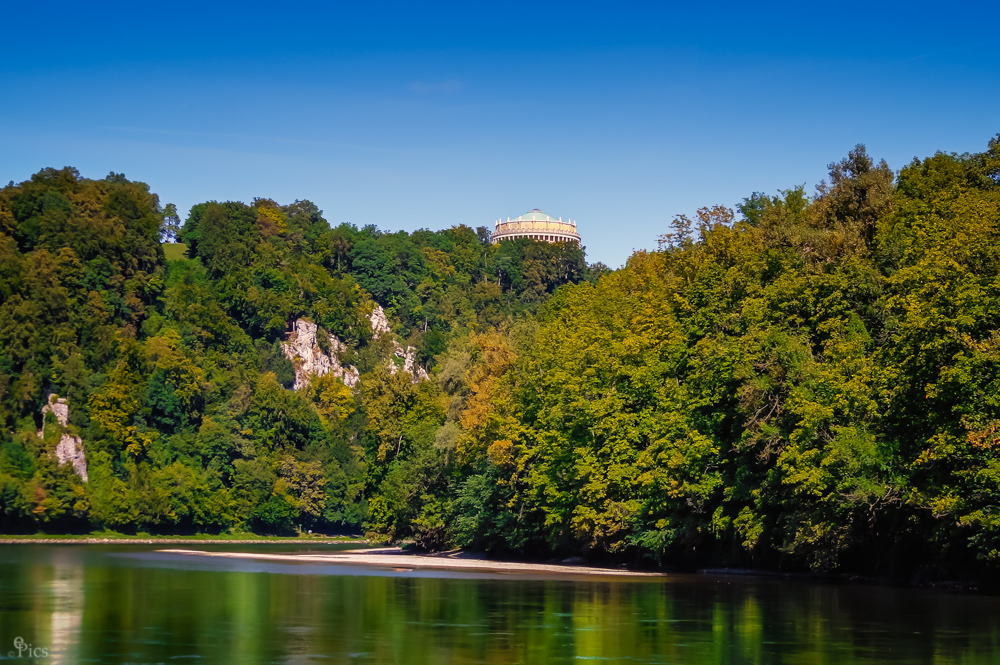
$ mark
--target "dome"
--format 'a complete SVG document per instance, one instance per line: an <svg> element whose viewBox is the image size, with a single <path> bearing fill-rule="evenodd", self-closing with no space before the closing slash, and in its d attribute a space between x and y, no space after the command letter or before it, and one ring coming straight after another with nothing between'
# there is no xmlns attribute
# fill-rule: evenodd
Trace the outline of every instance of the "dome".
<svg viewBox="0 0 1000 665"><path fill-rule="evenodd" d="M526 222L531 221L554 222L561 222L561 219L558 220L548 215L543 211L538 209L534 209L516 218L509 220L512 222Z"/></svg>
<svg viewBox="0 0 1000 665"><path fill-rule="evenodd" d="M572 242L580 245L580 237L577 231L575 222L569 219L563 221L561 217L557 219L536 208L513 219L508 217L506 221L498 220L495 224L495 230L491 237L491 242L495 244L501 241L522 238L527 238L545 242Z"/></svg>

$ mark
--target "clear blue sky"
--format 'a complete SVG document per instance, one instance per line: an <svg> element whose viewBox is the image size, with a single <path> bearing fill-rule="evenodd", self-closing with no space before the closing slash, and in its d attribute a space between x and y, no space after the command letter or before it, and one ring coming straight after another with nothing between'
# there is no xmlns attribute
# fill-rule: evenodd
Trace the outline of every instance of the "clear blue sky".
<svg viewBox="0 0 1000 665"><path fill-rule="evenodd" d="M0 57L0 180L20 182L44 166L75 166L88 178L114 171L144 182L185 215L192 204L205 200L312 199L331 223L375 224L387 230L483 225L536 208L578 221L590 259L618 267L634 249L653 248L673 215L716 203L733 205L756 190L769 193L804 183L809 191L826 175L826 167L859 142L897 170L915 156L983 150L1000 128L1000 11L996 2L934 3L661 4L613 3L245 3L226 9L185 1L169 3L18 3L4 7Z"/></svg>

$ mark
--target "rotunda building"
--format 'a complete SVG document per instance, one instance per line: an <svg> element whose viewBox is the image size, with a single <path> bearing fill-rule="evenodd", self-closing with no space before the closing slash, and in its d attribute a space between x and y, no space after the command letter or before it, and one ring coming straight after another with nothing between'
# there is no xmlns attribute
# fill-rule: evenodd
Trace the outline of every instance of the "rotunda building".
<svg viewBox="0 0 1000 665"><path fill-rule="evenodd" d="M507 221L497 220L491 238L493 244L506 240L525 238L548 242L573 242L580 246L581 240L575 221L568 219L564 222L561 218L555 219L538 209L534 209L514 219L508 217Z"/></svg>

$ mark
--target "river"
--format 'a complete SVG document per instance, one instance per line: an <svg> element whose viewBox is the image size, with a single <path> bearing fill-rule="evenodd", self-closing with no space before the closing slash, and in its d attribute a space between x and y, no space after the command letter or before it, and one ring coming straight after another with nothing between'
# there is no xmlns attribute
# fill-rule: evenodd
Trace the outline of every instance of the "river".
<svg viewBox="0 0 1000 665"><path fill-rule="evenodd" d="M862 585L838 585L730 575L672 575L664 578L566 579L459 574L436 571L396 571L196 557L158 553L153 545L0 545L0 655L11 662L70 663L404 663L436 665L478 663L762 663L816 664L851 663L1000 663L1000 598ZM242 551L290 552L306 550L296 545L227 546ZM330 552L332 546L308 549Z"/></svg>

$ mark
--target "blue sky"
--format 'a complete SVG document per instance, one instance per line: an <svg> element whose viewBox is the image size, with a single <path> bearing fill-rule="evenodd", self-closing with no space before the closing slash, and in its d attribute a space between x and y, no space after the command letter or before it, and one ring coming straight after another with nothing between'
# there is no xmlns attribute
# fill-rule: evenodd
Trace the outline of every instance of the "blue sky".
<svg viewBox="0 0 1000 665"><path fill-rule="evenodd" d="M674 215L719 203L732 206L756 190L769 193L804 183L809 191L826 175L826 167L859 142L896 170L916 156L981 150L1000 129L1000 8L984 1L949 9L944 5L855 3L794 4L482 3L242 3L236 10L205 3L54 3L5 7L0 53L0 181L22 181L44 166L76 166L85 176L99 178L114 170L145 183L183 213L203 200L312 199L331 223L375 224L387 230L483 225L536 208L577 220L590 260L620 266L634 249L652 249Z"/></svg>

